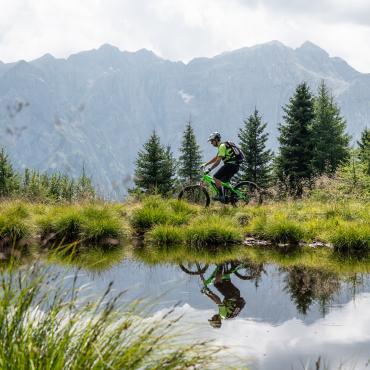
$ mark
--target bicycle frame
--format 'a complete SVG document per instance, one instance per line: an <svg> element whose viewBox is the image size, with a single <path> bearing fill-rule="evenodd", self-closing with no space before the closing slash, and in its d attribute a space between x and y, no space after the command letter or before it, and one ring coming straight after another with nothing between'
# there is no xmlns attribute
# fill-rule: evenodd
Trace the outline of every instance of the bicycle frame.
<svg viewBox="0 0 370 370"><path fill-rule="evenodd" d="M214 195L218 195L218 190L214 181L213 177L209 175L203 174L199 185L201 186L205 186L207 184L214 194ZM222 186L238 196L240 200L241 199L245 199L245 194L242 192L236 189L234 189L232 185L228 182L221 182Z"/></svg>
<svg viewBox="0 0 370 370"><path fill-rule="evenodd" d="M205 279L201 273L201 276L202 280L205 287L207 287L214 282L216 275L220 268L220 266L216 266L215 270L212 273L209 278ZM231 275L241 267L238 265L237 265L232 268L226 273L222 275L221 280L230 280L230 275Z"/></svg>

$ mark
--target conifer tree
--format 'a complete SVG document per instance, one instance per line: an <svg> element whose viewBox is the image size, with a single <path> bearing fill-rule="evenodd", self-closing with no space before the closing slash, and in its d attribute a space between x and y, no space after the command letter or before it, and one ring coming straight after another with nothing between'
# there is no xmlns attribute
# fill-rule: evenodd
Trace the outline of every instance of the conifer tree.
<svg viewBox="0 0 370 370"><path fill-rule="evenodd" d="M8 156L3 148L2 148L0 152L0 197L6 197L11 196L14 192L18 190L20 186L19 178L17 174L13 169L12 165L9 160Z"/></svg>
<svg viewBox="0 0 370 370"><path fill-rule="evenodd" d="M298 85L294 94L287 105L283 109L285 113L283 117L284 122L279 127L280 134L279 139L280 145L279 154L276 160L276 171L280 184L283 184L290 195L297 197L301 197L303 193L303 187L305 182L313 177L312 160L312 144L310 128L314 118L314 101L308 86L305 82Z"/></svg>
<svg viewBox="0 0 370 370"><path fill-rule="evenodd" d="M259 185L262 188L268 188L271 178L271 166L272 154L271 150L266 149L266 143L268 139L268 135L265 131L267 124L262 122L262 118L256 108L254 112L248 119L244 121L244 128L240 129L238 136L240 140L240 148L245 155L245 160L242 162L238 178L240 180L252 181Z"/></svg>
<svg viewBox="0 0 370 370"><path fill-rule="evenodd" d="M173 190L175 183L175 177L177 170L177 164L172 152L170 146L167 146L165 150L165 157L163 170L163 178L166 179L160 189L161 194L166 194Z"/></svg>
<svg viewBox="0 0 370 370"><path fill-rule="evenodd" d="M77 187L76 191L77 193L76 195L78 199L84 199L90 197L94 197L95 193L95 191L90 178L87 175L85 167L85 164L83 164L81 175L77 181ZM72 189L75 188L73 184Z"/></svg>
<svg viewBox="0 0 370 370"><path fill-rule="evenodd" d="M193 182L199 178L199 173L200 167L202 163L202 158L200 149L196 141L196 138L190 120L186 126L183 136L182 144L180 150L181 154L179 158L179 166L178 173L181 180L186 181Z"/></svg>
<svg viewBox="0 0 370 370"><path fill-rule="evenodd" d="M339 108L334 101L334 97L328 93L330 92L323 81L319 88L318 95L315 101L315 117L312 126L313 152L313 159L312 163L316 174L319 175L326 174L331 176L336 172L337 168L349 158L349 136L345 133L346 123L343 117L341 117Z"/></svg>
<svg viewBox="0 0 370 370"><path fill-rule="evenodd" d="M142 189L146 192L153 193L158 192L164 195L172 189L174 184L175 166L172 154L169 148L166 149L161 145L159 137L154 130L148 141L144 145L143 150L139 151L136 163L135 178L134 182L137 187Z"/></svg>
<svg viewBox="0 0 370 370"><path fill-rule="evenodd" d="M370 129L366 128L365 128L361 134L361 138L359 142L358 140L357 143L359 147L359 157L361 161L365 164L366 169L366 173L370 176Z"/></svg>

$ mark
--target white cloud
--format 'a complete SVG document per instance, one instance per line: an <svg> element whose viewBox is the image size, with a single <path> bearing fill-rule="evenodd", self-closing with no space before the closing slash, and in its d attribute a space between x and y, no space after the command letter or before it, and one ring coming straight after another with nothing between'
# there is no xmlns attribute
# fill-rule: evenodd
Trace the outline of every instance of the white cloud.
<svg viewBox="0 0 370 370"><path fill-rule="evenodd" d="M368 0L314 0L310 2L293 0L138 0L81 0L77 2L70 0L0 0L0 60L7 61L36 58L48 52L60 57L65 57L72 53L97 47L104 43L110 43L124 50L150 49L164 58L187 61L197 56L212 56L221 52L276 39L294 47L298 46L307 40L317 43L332 55L343 57L353 66L364 72L370 72L370 5Z"/></svg>
<svg viewBox="0 0 370 370"><path fill-rule="evenodd" d="M307 324L297 319L290 319L279 325L273 325L269 323L253 319L239 317L231 320L224 320L221 329L214 329L209 326L207 321L216 311L194 309L187 304L175 310L175 316L181 314L184 318L179 323L181 333L186 333L193 339L211 341L217 345L227 347L227 352L220 352L221 358L231 360L237 358L254 363L262 364L261 368L288 369L288 368L303 369L302 364L306 364L309 360L314 361L320 356L326 361L330 362L330 368L335 369L339 368L346 369L363 368L369 357L368 349L370 341L370 317L368 313L370 306L370 293L364 293L357 296L355 301L351 301L343 306L333 309L326 317L317 320L311 324ZM248 310L248 303L244 310ZM163 311L156 315L162 315ZM340 367L344 362L345 366ZM228 353L229 357L225 357Z"/></svg>

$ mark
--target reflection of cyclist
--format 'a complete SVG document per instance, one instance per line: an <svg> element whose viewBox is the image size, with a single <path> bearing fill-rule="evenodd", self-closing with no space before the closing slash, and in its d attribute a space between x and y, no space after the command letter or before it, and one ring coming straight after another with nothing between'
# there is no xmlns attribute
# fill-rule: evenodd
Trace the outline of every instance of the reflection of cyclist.
<svg viewBox="0 0 370 370"><path fill-rule="evenodd" d="M228 142L221 142L221 136L219 132L215 132L210 135L208 140L213 146L218 148L217 155L209 161L207 163L203 164L203 168L213 164L208 171L211 171L219 165L222 159L224 165L213 175L215 184L219 192L218 196L213 199L215 200L219 200L224 203L225 198L221 182L229 182L234 175L239 171L239 165L241 160L243 156L239 148L236 147L234 143Z"/></svg>
<svg viewBox="0 0 370 370"><path fill-rule="evenodd" d="M219 265L215 276L214 283L215 288L225 297L223 301L213 292L208 288L206 282L202 292L210 298L217 304L219 309L219 313L212 316L212 317L209 321L211 326L215 328L220 328L222 323L222 319L230 319L236 317L241 311L245 305L245 301L240 295L240 290L232 284L230 274L225 271L227 265Z"/></svg>

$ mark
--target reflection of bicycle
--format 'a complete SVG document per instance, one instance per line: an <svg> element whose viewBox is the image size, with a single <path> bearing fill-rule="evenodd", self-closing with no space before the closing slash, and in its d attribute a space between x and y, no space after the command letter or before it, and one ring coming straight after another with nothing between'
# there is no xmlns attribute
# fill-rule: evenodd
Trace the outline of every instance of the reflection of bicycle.
<svg viewBox="0 0 370 370"><path fill-rule="evenodd" d="M253 182L247 181L241 181L234 186L229 182L221 182L224 189L225 199L224 204L231 204L234 206L249 204L262 204L262 192L258 185ZM186 186L179 192L178 198L193 203L207 207L210 203L210 195L208 190L209 188L212 195L218 196L218 190L215 184L213 177L204 172L202 174L201 180L198 184Z"/></svg>
<svg viewBox="0 0 370 370"><path fill-rule="evenodd" d="M205 286L207 286L215 281L216 275L220 272L222 272L222 276L221 279L224 280L229 279L231 274L236 275L239 279L244 280L257 280L261 275L264 271L263 264L258 264L247 262L232 261L217 265L215 269L207 279L203 276L208 269L209 265L207 264L194 263L180 264L181 270L190 275L199 275L201 278Z"/></svg>

